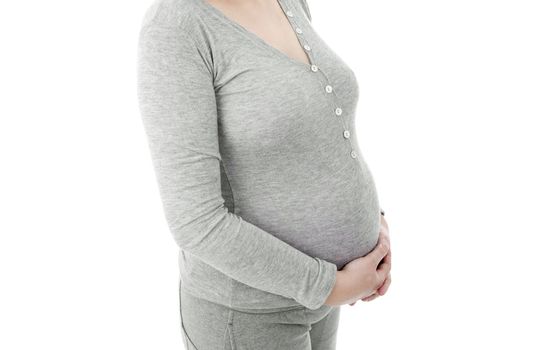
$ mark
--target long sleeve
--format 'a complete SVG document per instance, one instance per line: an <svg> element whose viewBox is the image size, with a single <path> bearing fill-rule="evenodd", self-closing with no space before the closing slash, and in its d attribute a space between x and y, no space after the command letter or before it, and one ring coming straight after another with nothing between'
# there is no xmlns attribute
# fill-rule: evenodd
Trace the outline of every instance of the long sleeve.
<svg viewBox="0 0 559 350"><path fill-rule="evenodd" d="M186 29L171 25L150 24L143 27L140 33L138 49L138 95L141 115L148 141L164 212L170 230L178 246L230 277L252 287L294 299L311 310L322 306L334 286L337 268L335 264L306 254L228 210L221 193L217 110L210 57Z"/></svg>

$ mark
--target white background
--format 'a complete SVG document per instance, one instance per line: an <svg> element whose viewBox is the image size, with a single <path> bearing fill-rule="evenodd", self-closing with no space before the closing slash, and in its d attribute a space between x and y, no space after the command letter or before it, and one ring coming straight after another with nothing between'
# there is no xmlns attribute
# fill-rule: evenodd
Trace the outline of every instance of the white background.
<svg viewBox="0 0 559 350"><path fill-rule="evenodd" d="M361 86L357 122L359 143L375 178L381 202L390 227L393 256L393 283L386 295L371 302L343 306L338 335L338 350L402 349L558 349L559 297L557 253L559 180L558 160L559 74L559 8L556 1L471 0L467 1L308 1L316 30L356 72ZM135 78L136 42L140 21L151 0L43 1L1 1L0 6L0 330L0 349L182 349L179 320L177 248L166 227L137 106Z"/></svg>

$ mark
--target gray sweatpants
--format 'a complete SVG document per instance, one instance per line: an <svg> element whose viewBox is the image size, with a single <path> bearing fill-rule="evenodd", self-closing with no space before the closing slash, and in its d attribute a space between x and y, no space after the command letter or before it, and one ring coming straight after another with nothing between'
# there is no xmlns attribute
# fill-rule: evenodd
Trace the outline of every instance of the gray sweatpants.
<svg viewBox="0 0 559 350"><path fill-rule="evenodd" d="M191 295L182 288L182 283L179 278L179 293L182 335L184 346L188 350L336 350L336 339L340 310L340 306L333 307L328 305L324 305L314 311L303 306L279 311L253 312L241 311Z"/></svg>

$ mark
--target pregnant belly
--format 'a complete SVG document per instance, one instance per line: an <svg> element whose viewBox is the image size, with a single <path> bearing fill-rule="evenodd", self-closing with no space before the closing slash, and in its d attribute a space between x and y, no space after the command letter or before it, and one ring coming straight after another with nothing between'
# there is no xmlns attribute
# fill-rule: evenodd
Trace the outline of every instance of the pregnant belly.
<svg viewBox="0 0 559 350"><path fill-rule="evenodd" d="M374 249L378 239L380 224L380 211L377 193L374 181L367 168L350 167L329 175L322 175L316 178L281 180L258 187L258 181L253 181L252 186L235 192L235 213L241 216L246 221L252 223L307 254L314 257L318 257L336 264L339 269L352 260L365 255Z"/></svg>

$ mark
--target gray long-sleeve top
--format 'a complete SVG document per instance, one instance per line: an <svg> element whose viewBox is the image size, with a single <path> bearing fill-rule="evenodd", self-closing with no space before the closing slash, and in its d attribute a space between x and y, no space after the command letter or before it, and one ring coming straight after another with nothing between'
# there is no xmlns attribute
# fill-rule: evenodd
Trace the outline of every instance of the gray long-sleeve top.
<svg viewBox="0 0 559 350"><path fill-rule="evenodd" d="M140 108L166 219L179 249L180 272L184 287L191 293L236 309L264 310L303 307L316 309L322 306L335 284L336 271L348 262L371 251L377 243L380 221L380 209L373 178L361 154L355 134L355 113L359 91L355 74L313 30L309 9L305 0L277 0L311 64L292 58L231 19L204 0L156 0L146 13L139 35L138 56L138 92Z"/></svg>

